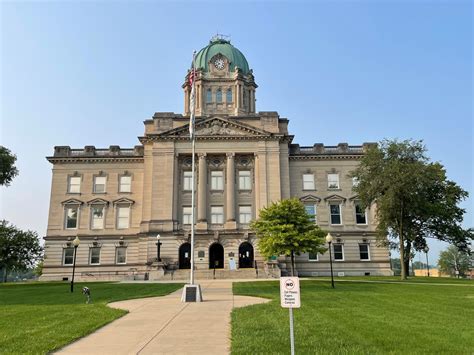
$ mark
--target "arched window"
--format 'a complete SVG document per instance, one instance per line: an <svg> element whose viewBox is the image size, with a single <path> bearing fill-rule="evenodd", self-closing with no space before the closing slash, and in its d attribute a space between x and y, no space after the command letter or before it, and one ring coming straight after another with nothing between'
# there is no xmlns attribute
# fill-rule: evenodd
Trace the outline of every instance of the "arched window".
<svg viewBox="0 0 474 355"><path fill-rule="evenodd" d="M211 103L212 101L212 93L211 89L208 89L206 95L206 101L207 103Z"/></svg>
<svg viewBox="0 0 474 355"><path fill-rule="evenodd" d="M231 103L232 101L232 90L230 87L228 90L227 88L226 97L226 101L227 103Z"/></svg>
<svg viewBox="0 0 474 355"><path fill-rule="evenodd" d="M219 88L216 93L216 101L217 103L221 103L222 101L222 90Z"/></svg>

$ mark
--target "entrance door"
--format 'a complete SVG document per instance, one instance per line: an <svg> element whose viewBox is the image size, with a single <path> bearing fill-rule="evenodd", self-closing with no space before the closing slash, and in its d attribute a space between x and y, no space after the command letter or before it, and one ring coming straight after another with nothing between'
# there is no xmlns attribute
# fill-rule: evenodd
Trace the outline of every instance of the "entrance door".
<svg viewBox="0 0 474 355"><path fill-rule="evenodd" d="M251 244L247 242L243 242L239 247L239 268L251 268L253 267L254 259L254 252L252 244Z"/></svg>
<svg viewBox="0 0 474 355"><path fill-rule="evenodd" d="M190 252L191 254L191 247L190 243L184 243L180 246L179 251L179 269L190 269L191 267L191 263L190 261L191 257Z"/></svg>
<svg viewBox="0 0 474 355"><path fill-rule="evenodd" d="M210 246L209 251L209 268L212 269L215 267L216 269L220 269L224 268L224 249L222 245L218 243L215 243Z"/></svg>

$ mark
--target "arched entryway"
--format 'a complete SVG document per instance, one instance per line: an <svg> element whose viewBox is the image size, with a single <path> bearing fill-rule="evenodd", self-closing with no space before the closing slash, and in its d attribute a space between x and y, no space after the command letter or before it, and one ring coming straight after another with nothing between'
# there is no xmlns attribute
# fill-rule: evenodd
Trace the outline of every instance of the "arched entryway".
<svg viewBox="0 0 474 355"><path fill-rule="evenodd" d="M191 247L190 243L184 243L180 246L179 251L179 269L190 269L191 265Z"/></svg>
<svg viewBox="0 0 474 355"><path fill-rule="evenodd" d="M224 268L224 249L222 245L218 243L215 243L210 246L209 251L209 268L212 269L215 267L216 269L220 269Z"/></svg>
<svg viewBox="0 0 474 355"><path fill-rule="evenodd" d="M252 244L251 244L247 242L243 242L239 247L239 268L252 268L254 263L254 250Z"/></svg>

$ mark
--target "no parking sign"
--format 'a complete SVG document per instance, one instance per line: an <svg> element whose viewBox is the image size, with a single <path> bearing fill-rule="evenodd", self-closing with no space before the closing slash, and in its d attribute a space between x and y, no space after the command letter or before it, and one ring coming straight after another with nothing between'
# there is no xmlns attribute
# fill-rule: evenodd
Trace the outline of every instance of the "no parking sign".
<svg viewBox="0 0 474 355"><path fill-rule="evenodd" d="M280 289L281 303L281 307L286 308L300 308L300 292L299 277L280 277Z"/></svg>

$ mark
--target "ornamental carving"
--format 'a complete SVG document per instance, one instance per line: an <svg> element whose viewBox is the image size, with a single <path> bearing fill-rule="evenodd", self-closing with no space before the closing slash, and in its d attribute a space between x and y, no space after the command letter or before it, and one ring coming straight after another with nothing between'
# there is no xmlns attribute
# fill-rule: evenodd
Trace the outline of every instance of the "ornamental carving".
<svg viewBox="0 0 474 355"><path fill-rule="evenodd" d="M196 136L207 136L222 135L243 136L247 134L247 133L230 126L228 123L216 120L214 120L205 124L203 128L198 128L195 133Z"/></svg>

